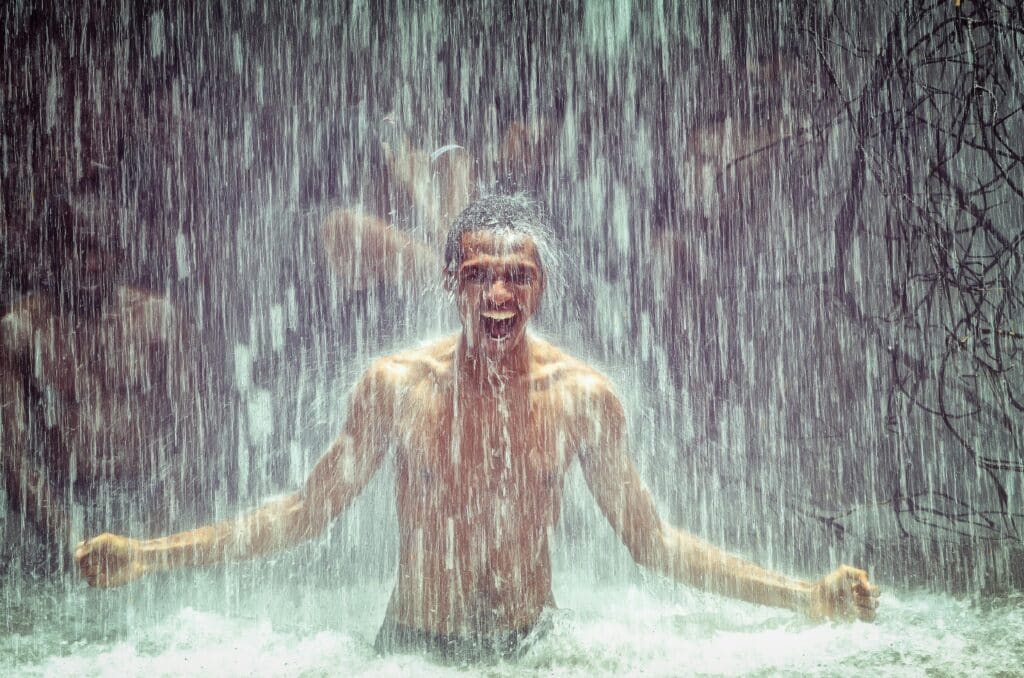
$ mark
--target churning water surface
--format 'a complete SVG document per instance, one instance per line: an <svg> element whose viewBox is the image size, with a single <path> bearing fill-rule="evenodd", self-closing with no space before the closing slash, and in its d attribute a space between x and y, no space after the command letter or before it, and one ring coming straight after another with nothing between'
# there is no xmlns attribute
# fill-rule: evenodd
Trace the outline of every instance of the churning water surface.
<svg viewBox="0 0 1024 678"><path fill-rule="evenodd" d="M924 592L890 591L883 594L877 623L811 623L790 612L755 606L675 587L656 579L631 583L595 581L589 574L564 570L556 574L557 609L549 632L516 661L448 666L419 655L378 656L372 645L391 590L387 584L300 587L251 582L251 589L236 596L230 612L209 603L224 595L213 580L203 580L187 594L160 601L141 621L132 607L133 586L107 593L49 583L26 588L20 601L7 601L7 609L17 621L14 632L0 640L0 674L20 676L182 676L477 675L500 676L539 675L821 675L850 676L1021 675L1024 665L1024 598L1016 596L995 603Z"/></svg>

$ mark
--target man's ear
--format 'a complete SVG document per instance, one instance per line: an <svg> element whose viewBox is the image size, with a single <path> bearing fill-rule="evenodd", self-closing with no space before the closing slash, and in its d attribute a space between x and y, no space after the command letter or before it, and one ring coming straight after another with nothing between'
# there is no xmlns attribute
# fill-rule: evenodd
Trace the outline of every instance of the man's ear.
<svg viewBox="0 0 1024 678"><path fill-rule="evenodd" d="M543 302L545 289L546 289L546 281L547 277L541 268L539 279L539 287L534 312L540 311Z"/></svg>

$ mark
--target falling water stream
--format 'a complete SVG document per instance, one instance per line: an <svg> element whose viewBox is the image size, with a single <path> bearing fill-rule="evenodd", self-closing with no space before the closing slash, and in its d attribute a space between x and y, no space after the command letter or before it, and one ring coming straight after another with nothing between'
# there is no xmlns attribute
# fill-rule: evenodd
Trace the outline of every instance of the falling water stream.
<svg viewBox="0 0 1024 678"><path fill-rule="evenodd" d="M635 565L599 511L578 468L570 470L552 545L556 609L547 632L518 659L453 666L417 654L378 655L372 646L394 584L398 545L393 466L386 462L351 508L318 539L262 560L158 574L107 592L86 587L62 545L41 533L8 470L0 523L0 675L1021 675L1024 671L1024 114L1024 9L1012 1L748 2L262 2L36 2L13 0L0 7L1 308L4 320L4 451L8 469L20 420L24 455L64 469L48 477L66 511L69 542L107 531L145 538L224 519L298 488L341 428L350 388L376 357L454 332L460 321L440 275L446 225L468 196L525 192L549 211L556 244L542 255L549 279L533 331L609 375L627 412L629 450L665 521L775 570L815 580L844 562L865 568L883 589L877 622L823 623L676 585ZM92 296L147 299L159 329L142 349L73 306ZM67 359L50 364L43 322L19 354L17 310L37 303L74 330L50 340ZM358 227L373 222L407 243L401 259L366 256Z"/></svg>

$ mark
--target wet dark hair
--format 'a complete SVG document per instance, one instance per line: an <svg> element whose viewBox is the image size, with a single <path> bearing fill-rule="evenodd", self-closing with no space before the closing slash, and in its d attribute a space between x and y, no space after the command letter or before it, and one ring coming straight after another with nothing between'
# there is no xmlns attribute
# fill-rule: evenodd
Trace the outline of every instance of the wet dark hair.
<svg viewBox="0 0 1024 678"><path fill-rule="evenodd" d="M454 274L462 262L464 255L461 237L467 233L483 231L494 231L531 237L537 246L538 263L543 267L545 258L541 254L549 251L551 232L548 214L539 202L524 194L509 195L492 195L481 198L467 206L453 222L448 234L444 254L445 265L443 270L447 274Z"/></svg>

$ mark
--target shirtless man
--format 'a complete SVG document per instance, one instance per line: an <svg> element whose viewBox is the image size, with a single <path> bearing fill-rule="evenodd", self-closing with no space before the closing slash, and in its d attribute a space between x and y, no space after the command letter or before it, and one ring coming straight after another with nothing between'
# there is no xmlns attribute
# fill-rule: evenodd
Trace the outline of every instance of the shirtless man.
<svg viewBox="0 0 1024 678"><path fill-rule="evenodd" d="M397 581L377 643L378 650L431 650L445 657L475 655L482 647L509 657L553 601L548 539L558 519L564 476L578 458L587 482L602 511L638 563L693 586L754 602L803 611L813 617L874 619L878 593L864 571L844 566L815 583L791 579L726 553L659 520L654 503L627 453L625 413L608 380L594 369L525 331L545 288L546 232L538 208L524 198L495 196L471 204L453 224L446 247L445 285L455 295L462 325L460 334L376 361L356 384L342 432L314 469L304 488L238 519L163 538L142 541L106 533L82 543L75 553L83 577L94 587L119 586L150 572L256 557L313 538L353 501L388 455L394 459L400 548Z"/></svg>
<svg viewBox="0 0 1024 678"><path fill-rule="evenodd" d="M168 510L152 506L155 497L112 495L118 485L137 493L140 483L151 489L157 486L153 476L159 468L168 468L177 414L195 400L174 396L184 392L187 375L176 364L181 353L175 309L167 299L119 283L124 266L118 244L107 234L117 230L115 215L85 197L75 204L58 199L52 225L51 267L56 270L45 288L21 298L0 321L0 467L9 503L42 533L50 557L58 561L73 543L72 502L82 507L87 528L94 512L127 509L129 514L143 507L154 515L152 525L166 525ZM118 519L134 519L139 516L120 515Z"/></svg>

